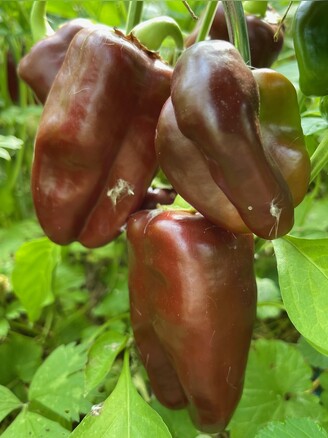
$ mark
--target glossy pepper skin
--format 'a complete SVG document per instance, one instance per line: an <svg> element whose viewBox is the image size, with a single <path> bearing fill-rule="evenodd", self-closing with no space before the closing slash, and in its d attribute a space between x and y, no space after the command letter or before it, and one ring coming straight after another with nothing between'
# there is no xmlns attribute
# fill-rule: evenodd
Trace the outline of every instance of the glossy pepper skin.
<svg viewBox="0 0 328 438"><path fill-rule="evenodd" d="M172 189L156 188L149 187L142 204L140 208L141 210L152 209L156 209L158 205L169 205L173 203L176 196L176 192Z"/></svg>
<svg viewBox="0 0 328 438"><path fill-rule="evenodd" d="M32 48L28 54L23 57L18 66L18 73L21 79L25 81L33 91L40 102L44 104L56 75L58 72L63 62L70 43L74 36L82 29L93 26L92 22L86 19L75 19L66 23L62 26L58 28L54 34L36 43Z"/></svg>
<svg viewBox="0 0 328 438"><path fill-rule="evenodd" d="M284 178L287 183L293 198L293 205L298 206L307 193L310 177L311 169L310 158L306 146L302 129L296 90L290 81L283 75L273 70L267 69L253 70L253 75L259 87L260 99L260 112L259 116L260 122L263 145L279 168Z"/></svg>
<svg viewBox="0 0 328 438"><path fill-rule="evenodd" d="M277 58L283 46L284 38L284 30L283 25L280 29L276 39L275 35L278 30L280 17L273 10L268 10L266 16L262 18L252 15L245 15L249 39L251 60L251 65L257 68L270 67ZM210 39L217 40L222 40L229 41L229 36L223 7L220 2L216 11L215 17L209 32ZM187 38L185 42L186 48L195 43L201 24L201 20L199 20L192 33Z"/></svg>
<svg viewBox="0 0 328 438"><path fill-rule="evenodd" d="M152 388L159 401L170 408L179 408L187 405L192 418L199 429L208 432L220 432L226 427L240 399L256 308L256 285L253 269L253 237L249 235L235 235L212 224L199 214L194 215L185 211L142 211L131 216L128 222L127 231L129 255L129 281L132 325L136 342L141 358L148 373Z"/></svg>
<svg viewBox="0 0 328 438"><path fill-rule="evenodd" d="M236 233L245 233L250 232L236 209L213 179L208 167L207 160L198 148L196 144L182 134L177 124L171 98L169 98L162 109L158 123L155 145L159 164L167 178L178 193L192 206L214 224Z"/></svg>
<svg viewBox="0 0 328 438"><path fill-rule="evenodd" d="M182 134L193 142L204 156L213 179L236 209L249 230L262 238L273 239L285 234L293 227L293 202L291 193L279 170L263 147L258 116L259 110L259 97L257 84L252 74L237 51L230 43L222 41L208 41L193 45L182 54L174 70L172 79L171 94L177 124Z"/></svg>
<svg viewBox="0 0 328 438"><path fill-rule="evenodd" d="M298 7L294 16L293 25L293 38L296 57L299 69L299 83L301 91L308 96L323 96L328 95L328 79L327 75L328 61L328 53L327 49L328 45L328 1L302 1Z"/></svg>
<svg viewBox="0 0 328 438"><path fill-rule="evenodd" d="M154 54L142 48L138 42L104 26L96 26L80 31L71 42L63 64L56 77L46 102L36 138L34 160L32 170L32 193L38 219L47 236L56 243L64 245L76 240L88 247L98 247L109 242L119 234L129 215L139 209L157 167L154 145L155 130L161 107L169 95L170 89L171 68L166 65Z"/></svg>

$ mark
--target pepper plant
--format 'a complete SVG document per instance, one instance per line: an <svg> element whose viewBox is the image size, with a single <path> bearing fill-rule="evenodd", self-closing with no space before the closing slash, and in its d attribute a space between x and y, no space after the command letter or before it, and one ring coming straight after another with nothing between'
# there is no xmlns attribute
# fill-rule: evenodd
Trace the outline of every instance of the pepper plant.
<svg viewBox="0 0 328 438"><path fill-rule="evenodd" d="M75 437L244 438L328 436L328 268L327 175L328 150L326 50L328 28L325 22L328 2L198 1L69 1L3 2L0 6L0 416L0 434L4 437Z"/></svg>

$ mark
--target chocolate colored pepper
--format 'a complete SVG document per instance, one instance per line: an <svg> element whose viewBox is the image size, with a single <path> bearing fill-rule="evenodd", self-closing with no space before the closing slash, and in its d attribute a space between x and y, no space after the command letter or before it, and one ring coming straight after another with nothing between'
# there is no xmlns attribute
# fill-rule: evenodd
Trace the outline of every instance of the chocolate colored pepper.
<svg viewBox="0 0 328 438"><path fill-rule="evenodd" d="M160 111L170 92L171 68L167 66L154 54L146 50L132 37L125 37L121 32L111 30L103 25L81 30L72 40L63 64L56 77L45 105L35 144L35 153L32 171L32 190L34 203L39 222L49 238L60 244L67 244L76 240L88 247L97 247L109 242L119 234L129 215L140 207L157 167L154 145L155 129Z"/></svg>
<svg viewBox="0 0 328 438"><path fill-rule="evenodd" d="M259 111L259 97L257 84L252 74L235 48L229 43L222 41L200 42L186 50L179 59L173 74L171 90L173 107L178 126L183 135L193 142L206 160L207 165L214 181L237 210L240 216L250 231L264 239L274 239L287 233L293 226L293 202L291 193L279 170L262 144L258 115Z"/></svg>
<svg viewBox="0 0 328 438"><path fill-rule="evenodd" d="M199 214L194 215L185 211L142 211L131 216L128 222L127 231L129 254L129 283L131 306L131 320L137 347L149 377L152 389L160 402L169 408L180 408L187 405L193 420L199 429L208 432L218 432L224 430L236 408L242 392L244 375L256 308L256 284L253 269L253 235L235 235L212 224Z"/></svg>
<svg viewBox="0 0 328 438"><path fill-rule="evenodd" d="M42 104L44 104L53 82L63 62L70 43L74 36L82 29L93 26L92 22L86 19L75 19L66 23L62 26L58 28L54 34L37 42L32 48L28 54L24 56L20 62L18 68L18 73L21 79L25 81L33 91Z"/></svg>

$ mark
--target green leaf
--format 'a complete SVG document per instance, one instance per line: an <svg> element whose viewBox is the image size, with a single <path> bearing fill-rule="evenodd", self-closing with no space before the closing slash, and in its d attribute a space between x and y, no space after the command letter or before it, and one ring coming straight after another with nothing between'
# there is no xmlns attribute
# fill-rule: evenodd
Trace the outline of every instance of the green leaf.
<svg viewBox="0 0 328 438"><path fill-rule="evenodd" d="M3 438L39 438L43 437L50 438L64 438L69 436L69 431L65 429L59 424L44 417L38 414L25 410L17 417L5 431L1 436Z"/></svg>
<svg viewBox="0 0 328 438"><path fill-rule="evenodd" d="M3 386L0 386L0 422L10 413L14 410L17 409L22 406L22 402L7 388Z"/></svg>
<svg viewBox="0 0 328 438"><path fill-rule="evenodd" d="M277 260L280 288L284 304L289 317L296 328L311 344L328 353L328 302L327 298L328 282L328 239L318 239L314 240L306 239L301 239L287 236L273 242L274 247Z"/></svg>
<svg viewBox="0 0 328 438"><path fill-rule="evenodd" d="M306 360L312 367L324 369L328 369L328 356L322 354L316 349L309 344L304 337L300 337L300 338L297 345L302 354Z"/></svg>
<svg viewBox="0 0 328 438"><path fill-rule="evenodd" d="M278 316L281 312L281 305L282 307L280 292L274 281L268 278L256 278L258 292L257 309L257 317L261 319L270 318L274 318Z"/></svg>
<svg viewBox="0 0 328 438"><path fill-rule="evenodd" d="M86 394L102 382L110 370L114 361L117 356L125 347L128 337L113 331L108 331L99 336L90 349L88 353L88 362L85 371L85 394Z"/></svg>
<svg viewBox="0 0 328 438"><path fill-rule="evenodd" d="M187 409L172 410L167 408L160 404L157 400L152 400L151 405L161 416L168 427L172 435L172 438L199 438L199 433L195 427L192 423L189 415ZM204 438L210 435L203 435Z"/></svg>
<svg viewBox="0 0 328 438"><path fill-rule="evenodd" d="M296 347L281 341L258 340L252 344L250 351L246 373L244 389L241 401L230 423L231 438L253 438L258 430L269 422L275 420L283 420L288 417L311 417L315 420L321 421L326 419L328 414L319 403L319 398L311 393L312 383L312 370Z"/></svg>
<svg viewBox="0 0 328 438"><path fill-rule="evenodd" d="M107 398L103 404L94 406L91 411L71 434L69 438L111 438L115 437L146 438L152 437L161 438L170 438L171 436L165 424L161 418L141 397L136 390L132 383L129 367L128 355L126 352L125 356L123 369L118 382L112 394Z"/></svg>
<svg viewBox="0 0 328 438"><path fill-rule="evenodd" d="M327 213L328 207L328 198L317 199L313 200L311 196L307 196L299 206L295 210L295 224L291 233L297 237L303 237L315 239L328 237L328 217Z"/></svg>
<svg viewBox="0 0 328 438"><path fill-rule="evenodd" d="M327 129L327 122L322 119L322 118L318 116L319 117L304 117L301 119L303 131L306 136L314 134L324 130Z"/></svg>
<svg viewBox="0 0 328 438"><path fill-rule="evenodd" d="M11 332L4 343L0 345L0 384L6 385L15 380L18 379L25 383L29 383L36 370L39 366L41 362L42 351L42 347L36 343L35 339L16 333Z"/></svg>
<svg viewBox="0 0 328 438"><path fill-rule="evenodd" d="M299 418L295 419L288 419L284 422L275 422L269 423L266 427L262 429L256 434L255 438L322 438L328 438L327 432L319 425L310 418Z"/></svg>
<svg viewBox="0 0 328 438"><path fill-rule="evenodd" d="M86 361L86 355L81 346L76 346L71 344L66 346L62 345L52 352L39 368L35 374L29 389L29 400L36 401L65 419L75 421L79 420L80 405L84 390L84 382L82 370Z"/></svg>
<svg viewBox="0 0 328 438"><path fill-rule="evenodd" d="M118 279L116 283L114 289L110 290L103 300L94 308L92 312L94 316L103 316L107 318L113 317L121 314L129 310L129 292L127 278L127 270L124 272L119 274Z"/></svg>
<svg viewBox="0 0 328 438"><path fill-rule="evenodd" d="M60 254L60 247L51 242L46 238L41 238L24 243L18 250L16 254L14 269L12 275L12 280L14 291L17 296L25 308L31 321L36 321L40 316L43 307L51 303L54 299L52 289L53 272L59 260Z"/></svg>
<svg viewBox="0 0 328 438"><path fill-rule="evenodd" d="M0 148L8 149L13 150L20 150L24 142L20 139L16 137L11 135L7 136L0 135Z"/></svg>

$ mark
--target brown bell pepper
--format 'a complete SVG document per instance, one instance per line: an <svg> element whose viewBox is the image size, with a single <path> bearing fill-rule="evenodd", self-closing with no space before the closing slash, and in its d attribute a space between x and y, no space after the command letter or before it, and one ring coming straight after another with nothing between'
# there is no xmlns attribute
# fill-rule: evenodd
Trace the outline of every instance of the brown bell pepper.
<svg viewBox="0 0 328 438"><path fill-rule="evenodd" d="M89 247L97 247L109 242L119 234L129 215L140 207L157 167L154 145L155 130L160 111L170 91L171 68L164 64L157 55L147 50L136 41L133 36L125 37L121 32L99 25L79 31L70 44L65 60L55 79L47 100L37 134L32 172L32 190L34 203L39 222L49 238L60 244L67 244L76 240Z"/></svg>
<svg viewBox="0 0 328 438"><path fill-rule="evenodd" d="M127 229L129 264L129 282L132 326L138 351L148 374L153 391L160 402L170 408L180 408L187 405L192 418L198 429L208 432L218 432L224 430L232 415L241 396L248 353L256 309L256 285L253 267L253 235L235 235L212 224L199 214L194 214L184 211L158 211L140 211L129 218Z"/></svg>
<svg viewBox="0 0 328 438"><path fill-rule="evenodd" d="M53 82L63 62L70 43L74 36L82 29L93 26L92 22L86 19L79 19L69 21L57 29L55 33L37 42L27 54L23 57L18 66L18 74L21 79L24 80L33 91L40 102L44 104Z"/></svg>
<svg viewBox="0 0 328 438"><path fill-rule="evenodd" d="M168 99L162 110L159 120L157 129L156 148L160 165L168 179L182 197L197 210L214 223L236 233L250 232L236 209L213 179L209 169L208 162L195 143L183 135L178 127L171 99ZM260 69L252 71L259 88L260 96L260 111L259 115L262 145L269 155L279 168L290 190L293 200L293 205L297 206L302 200L307 192L310 174L310 160L305 144L298 107L296 91L290 81L281 74L269 69Z"/></svg>
<svg viewBox="0 0 328 438"><path fill-rule="evenodd" d="M206 160L207 166L215 182L236 209L249 230L264 239L274 239L287 233L293 226L293 199L286 182L281 173L262 143L259 120L259 96L257 84L250 70L246 65L237 51L230 43L222 41L208 41L193 45L182 54L174 70L171 89L172 101L177 124L182 134L194 143Z"/></svg>

